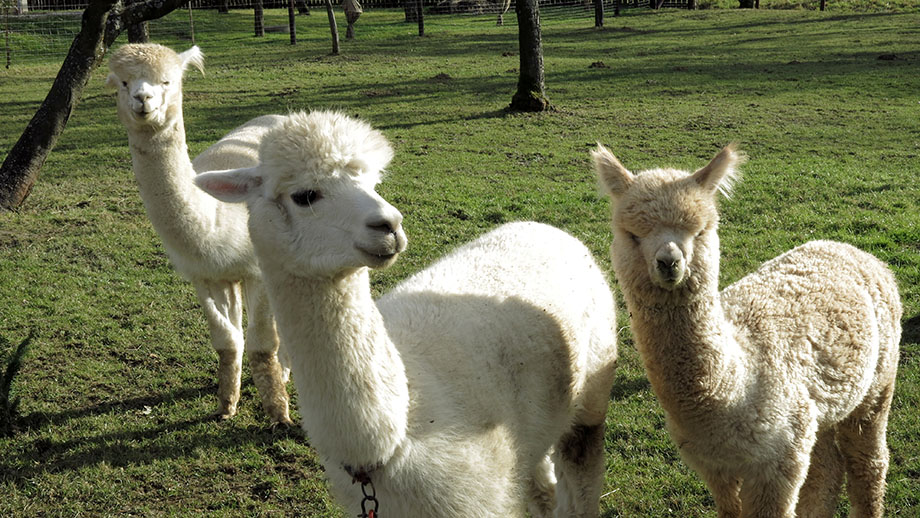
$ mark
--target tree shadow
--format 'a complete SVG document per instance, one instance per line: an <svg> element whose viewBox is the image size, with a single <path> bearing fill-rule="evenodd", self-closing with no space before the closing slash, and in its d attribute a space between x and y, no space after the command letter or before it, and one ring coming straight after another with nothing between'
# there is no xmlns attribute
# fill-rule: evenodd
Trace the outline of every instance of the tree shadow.
<svg viewBox="0 0 920 518"><path fill-rule="evenodd" d="M155 424L140 422L134 426L127 424L129 414L141 412L165 403L195 399L216 392L216 384L198 387L187 387L170 392L104 403L85 408L64 411L52 414L36 412L23 417L24 430L30 430L35 437L31 442L24 442L13 455L5 455L0 461L0 481L9 481L17 485L25 483L37 475L73 471L102 463L118 467L145 464L166 459L176 459L194 455L203 448L230 449L246 444L267 444L286 438L297 438L305 441L303 433L298 426L276 428L266 425L239 426L235 420L220 422L211 414L184 419L166 415L150 418ZM70 433L66 440L56 441L53 433L44 433L39 429L63 425L71 421L110 413L124 413L126 424L115 431L97 433L95 429L85 433ZM165 436L181 436L180 440L161 440ZM17 458L28 458L29 462L16 461Z"/></svg>

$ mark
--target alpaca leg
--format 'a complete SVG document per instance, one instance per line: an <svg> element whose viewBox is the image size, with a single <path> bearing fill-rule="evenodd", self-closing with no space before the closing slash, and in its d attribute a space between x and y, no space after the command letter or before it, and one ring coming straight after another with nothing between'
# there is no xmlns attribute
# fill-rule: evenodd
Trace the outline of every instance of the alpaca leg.
<svg viewBox="0 0 920 518"><path fill-rule="evenodd" d="M551 518L555 504L555 495L556 479L554 473L554 466L549 456L545 456L535 468L531 484L528 507L530 514L532 518Z"/></svg>
<svg viewBox="0 0 920 518"><path fill-rule="evenodd" d="M808 467L808 454L811 450L811 443L804 452L790 451L782 455L782 459L774 466L766 466L756 470L755 474L743 480L740 492L742 507L741 518L794 518L798 495L807 475Z"/></svg>
<svg viewBox="0 0 920 518"><path fill-rule="evenodd" d="M253 380L261 397L263 410L269 417L273 424L293 425L289 415L289 400L285 385L283 369L278 360L279 341L274 321L263 285L258 280L250 279L244 285L248 322L245 346L250 362Z"/></svg>
<svg viewBox="0 0 920 518"><path fill-rule="evenodd" d="M218 374L218 395L219 405L216 415L222 419L228 419L236 415L240 392L240 384L242 365L243 342L242 327L242 309L239 284L217 281L201 281L194 284L209 326L211 342L219 357Z"/></svg>
<svg viewBox="0 0 920 518"><path fill-rule="evenodd" d="M886 442L887 421L893 393L894 385L893 380L876 399L856 410L855 414L839 424L838 441L845 460L847 476L847 486L850 503L850 518L877 518L883 516L886 477L889 463L889 453Z"/></svg>
<svg viewBox="0 0 920 518"><path fill-rule="evenodd" d="M741 486L741 481L735 477L724 474L701 469L697 469L713 496L715 502L718 518L739 518L741 515L741 501L739 493Z"/></svg>
<svg viewBox="0 0 920 518"><path fill-rule="evenodd" d="M557 496L556 517L597 517L599 513L599 504L605 464L604 445L604 422L594 425L576 424L557 444L555 454L556 473L558 480L556 492Z"/></svg>
<svg viewBox="0 0 920 518"><path fill-rule="evenodd" d="M800 492L796 512L797 518L833 518L836 509L842 484L844 471L843 458L837 445L834 430L828 430L819 434L811 455L808 474Z"/></svg>

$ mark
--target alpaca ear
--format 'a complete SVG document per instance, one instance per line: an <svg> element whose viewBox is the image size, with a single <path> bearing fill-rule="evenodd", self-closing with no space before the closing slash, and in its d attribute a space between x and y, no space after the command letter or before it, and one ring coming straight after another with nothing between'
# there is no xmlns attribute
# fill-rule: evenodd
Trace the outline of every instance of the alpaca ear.
<svg viewBox="0 0 920 518"><path fill-rule="evenodd" d="M199 70L204 76L204 56L199 47L196 45L189 49L179 54L178 54L181 64L181 68L184 72L188 70L189 66L193 66Z"/></svg>
<svg viewBox="0 0 920 518"><path fill-rule="evenodd" d="M105 84L105 88L112 90L117 89L118 86L120 82L120 78L113 73L110 73L107 77Z"/></svg>
<svg viewBox="0 0 920 518"><path fill-rule="evenodd" d="M723 148L706 166L700 169L692 175L693 180L711 193L720 192L726 197L730 197L735 184L740 179L740 173L737 168L741 164L746 161L746 157L740 152L735 150L736 144L732 143Z"/></svg>
<svg viewBox="0 0 920 518"><path fill-rule="evenodd" d="M239 203L244 202L257 194L257 190L262 184L262 178L258 174L256 167L230 170L205 172L196 176L194 181L198 187L218 200L229 203Z"/></svg>
<svg viewBox="0 0 920 518"><path fill-rule="evenodd" d="M633 174L628 171L610 151L598 143L597 148L591 152L594 163L595 169L601 189L612 197L618 197L624 193L630 186L635 178Z"/></svg>

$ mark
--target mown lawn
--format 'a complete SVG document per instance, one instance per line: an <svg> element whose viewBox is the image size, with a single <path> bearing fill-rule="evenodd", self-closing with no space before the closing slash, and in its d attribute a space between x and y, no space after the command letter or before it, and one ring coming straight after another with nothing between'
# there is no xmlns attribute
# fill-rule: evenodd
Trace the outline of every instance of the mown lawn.
<svg viewBox="0 0 920 518"><path fill-rule="evenodd" d="M888 261L899 279L905 311L899 383L889 428L892 465L889 477L888 516L914 517L920 513L920 127L920 15L916 12L627 10L596 31L591 10L543 10L547 92L556 109L544 114L506 114L517 79L517 34L513 14L498 28L494 16L427 16L424 39L398 10L367 11L359 20L357 40L342 42L342 55L331 56L325 12L298 18L298 46L289 46L287 34L251 37L251 12L234 11L224 16L196 12L196 40L206 54L206 75L188 74L184 108L191 152L198 153L236 125L260 114L333 107L369 120L392 140L397 154L380 192L403 212L411 246L394 267L372 277L378 293L459 244L505 221L534 219L562 227L585 241L605 267L609 242L608 203L598 195L587 154L597 141L605 143L634 171L657 166L700 167L724 144L734 140L751 156L734 197L722 204L722 284L734 281L764 261L808 239L837 239L857 245ZM0 334L15 345L34 331L33 346L14 388L22 400L19 435L0 440L0 516L343 516L326 491L318 459L302 433L270 431L247 374L239 417L224 424L206 419L215 407L215 360L192 288L171 270L160 242L147 221L132 176L127 140L98 70L30 197L19 211L0 215ZM607 478L601 510L605 517L714 517L713 501L698 477L682 464L663 427L663 417L633 348L625 310L621 310L621 361L608 415ZM9 150L42 99L59 67L59 59L0 69L0 150ZM172 24L152 25L153 38L181 50L191 45L177 29L188 13L175 13ZM286 12L269 10L267 25L286 24ZM846 516L845 498L837 516Z"/></svg>

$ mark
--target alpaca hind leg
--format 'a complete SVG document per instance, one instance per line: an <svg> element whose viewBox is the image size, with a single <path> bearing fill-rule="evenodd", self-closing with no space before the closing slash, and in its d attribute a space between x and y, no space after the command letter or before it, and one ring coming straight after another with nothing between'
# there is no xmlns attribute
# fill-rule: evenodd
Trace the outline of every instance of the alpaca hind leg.
<svg viewBox="0 0 920 518"><path fill-rule="evenodd" d="M555 506L555 497L556 479L554 473L554 466L549 456L545 456L535 467L530 489L528 509L532 518L551 518L553 515L553 510Z"/></svg>
<svg viewBox="0 0 920 518"><path fill-rule="evenodd" d="M555 514L556 518L567 517L590 518L599 516L599 504L605 464L604 445L604 425L603 421L595 425L576 424L568 433L561 438L555 449L554 457L558 482L556 491L557 503Z"/></svg>
<svg viewBox="0 0 920 518"><path fill-rule="evenodd" d="M220 281L204 281L195 283L197 293L209 326L211 342L219 357L218 372L218 398L219 404L216 416L222 419L228 419L236 415L240 392L240 384L242 365L243 342L242 325L242 308L239 284Z"/></svg>
<svg viewBox="0 0 920 518"><path fill-rule="evenodd" d="M257 280L252 279L244 283L246 308L248 320L245 348L249 357L253 380L261 398L263 410L274 424L289 425L293 424L289 416L289 400L285 385L284 373L278 358L279 342L274 320L263 285Z"/></svg>
<svg viewBox="0 0 920 518"><path fill-rule="evenodd" d="M858 408L855 413L838 426L838 440L840 449L844 456L847 476L847 487L850 503L850 518L877 518L883 516L886 479L889 463L889 453L886 441L887 422L894 386L893 380L878 397Z"/></svg>
<svg viewBox="0 0 920 518"><path fill-rule="evenodd" d="M844 471L843 458L836 443L836 430L828 430L819 434L812 452L807 476L805 482L800 491L796 511L797 518L833 518L836 509L842 484Z"/></svg>

